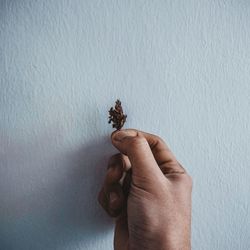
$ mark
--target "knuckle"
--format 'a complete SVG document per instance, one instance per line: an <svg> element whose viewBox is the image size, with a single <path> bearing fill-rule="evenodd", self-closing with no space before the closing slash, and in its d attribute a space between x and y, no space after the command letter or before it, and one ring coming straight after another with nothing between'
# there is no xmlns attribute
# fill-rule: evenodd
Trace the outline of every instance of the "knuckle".
<svg viewBox="0 0 250 250"><path fill-rule="evenodd" d="M177 161L178 168L180 168L184 173L188 173L187 172L180 162Z"/></svg>
<svg viewBox="0 0 250 250"><path fill-rule="evenodd" d="M112 155L109 159L107 169L108 167L108 169L112 167L116 167L118 165L122 165L123 163L123 157L121 153L119 153Z"/></svg>
<svg viewBox="0 0 250 250"><path fill-rule="evenodd" d="M190 175L186 174L182 174L181 178L182 186L183 184L186 188L191 189L192 189L193 184L192 177Z"/></svg>
<svg viewBox="0 0 250 250"><path fill-rule="evenodd" d="M154 144L156 145L160 145L158 146L165 147L168 151L169 149L166 143L160 136L156 135L154 137L154 142L155 140Z"/></svg>
<svg viewBox="0 0 250 250"><path fill-rule="evenodd" d="M177 186L179 186L187 190L192 190L193 183L192 178L191 176L186 173L174 173L176 174L172 174L166 175L168 179L172 180L174 184L175 183L179 185Z"/></svg>
<svg viewBox="0 0 250 250"><path fill-rule="evenodd" d="M112 155L109 160L109 163L111 163L116 161L122 158L120 157L122 156L121 153L117 153L113 155Z"/></svg>
<svg viewBox="0 0 250 250"><path fill-rule="evenodd" d="M158 143L163 144L165 144L165 142L160 136L156 135L155 134L155 139Z"/></svg>

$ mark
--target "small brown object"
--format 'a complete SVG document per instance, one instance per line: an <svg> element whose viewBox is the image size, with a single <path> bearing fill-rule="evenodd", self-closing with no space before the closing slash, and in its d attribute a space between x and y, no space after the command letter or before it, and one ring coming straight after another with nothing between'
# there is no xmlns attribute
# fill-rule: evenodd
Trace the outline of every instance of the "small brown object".
<svg viewBox="0 0 250 250"><path fill-rule="evenodd" d="M111 107L109 111L109 123L113 122L112 126L118 130L120 130L123 126L126 121L127 115L124 114L123 111L121 104L121 102L118 98L115 104L115 108Z"/></svg>

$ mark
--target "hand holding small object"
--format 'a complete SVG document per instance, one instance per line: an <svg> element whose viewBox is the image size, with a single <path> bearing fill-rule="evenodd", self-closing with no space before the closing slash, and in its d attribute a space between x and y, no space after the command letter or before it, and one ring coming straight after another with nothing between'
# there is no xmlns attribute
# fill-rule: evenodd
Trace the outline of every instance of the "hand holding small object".
<svg viewBox="0 0 250 250"><path fill-rule="evenodd" d="M119 153L111 157L109 161L106 177L98 198L99 202L109 215L116 218L115 232L114 237L114 250L191 250L191 202L192 180L185 170L180 164L165 143L160 137L140 131L132 129L127 129L113 132L111 138L113 145L118 149ZM120 180L125 173L127 173L122 185ZM116 108L114 112L119 112L119 101ZM122 128L117 123L116 129ZM115 119L111 120L117 122Z"/></svg>

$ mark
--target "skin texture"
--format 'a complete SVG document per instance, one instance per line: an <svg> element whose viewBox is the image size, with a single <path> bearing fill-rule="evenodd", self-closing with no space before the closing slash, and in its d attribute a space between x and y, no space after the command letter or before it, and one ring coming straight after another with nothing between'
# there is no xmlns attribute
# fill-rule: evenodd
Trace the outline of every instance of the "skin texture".
<svg viewBox="0 0 250 250"><path fill-rule="evenodd" d="M160 250L191 250L191 245L190 241L191 233L191 202L192 180L185 170L176 159L165 143L160 137L150 134L132 129L128 129L114 132L111 136L112 144L119 150L118 154L112 156L109 161L106 177L98 198L99 202L109 215L116 218L114 241L114 250L151 250L155 249Z"/></svg>

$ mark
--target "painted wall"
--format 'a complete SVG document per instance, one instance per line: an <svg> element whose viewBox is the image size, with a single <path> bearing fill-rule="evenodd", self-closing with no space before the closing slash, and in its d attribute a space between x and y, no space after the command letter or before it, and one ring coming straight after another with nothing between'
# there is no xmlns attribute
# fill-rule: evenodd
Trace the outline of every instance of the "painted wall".
<svg viewBox="0 0 250 250"><path fill-rule="evenodd" d="M126 126L161 135L194 179L192 241L194 250L250 249L250 181L250 28L250 2L245 0L216 1L212 0L171 1L77 0L72 1L60 0L47 1L1 0L0 7L0 249L6 250L41 249L48 250L63 249L112 250L113 223L99 207L96 201L96 196L104 176L107 159L116 151L110 144L109 136L112 130L107 121L107 111L119 96L129 117Z"/></svg>

